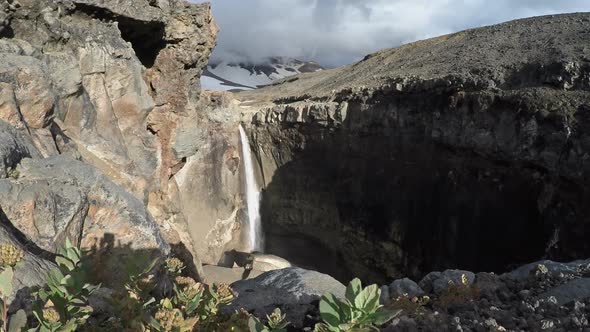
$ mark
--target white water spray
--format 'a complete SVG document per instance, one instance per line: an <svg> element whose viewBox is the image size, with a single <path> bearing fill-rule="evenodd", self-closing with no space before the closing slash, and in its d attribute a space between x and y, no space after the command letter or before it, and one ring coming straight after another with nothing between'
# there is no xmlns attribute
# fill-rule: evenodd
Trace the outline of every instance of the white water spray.
<svg viewBox="0 0 590 332"><path fill-rule="evenodd" d="M257 187L253 166L252 155L248 138L245 131L240 124L239 128L242 151L242 158L244 166L244 173L246 192L246 197L248 221L248 243L250 251L262 251L263 243L259 208L260 200L260 193Z"/></svg>

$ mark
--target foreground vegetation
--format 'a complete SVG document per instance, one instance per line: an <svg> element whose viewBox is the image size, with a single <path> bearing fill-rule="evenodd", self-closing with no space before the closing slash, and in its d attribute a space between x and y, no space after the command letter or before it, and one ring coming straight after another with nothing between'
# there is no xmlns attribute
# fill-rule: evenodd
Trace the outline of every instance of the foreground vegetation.
<svg viewBox="0 0 590 332"><path fill-rule="evenodd" d="M109 304L112 308L112 314L98 313L90 304L90 297L100 290L102 285L90 284L83 253L68 240L64 246L58 250L55 260L57 267L48 274L45 286L37 288L31 293L33 308L29 315L22 308L10 315L8 299L13 292L14 268L20 265L25 253L9 244L0 244L0 306L1 332L15 332L19 331L38 332L106 331L183 332L197 331L286 332L290 324L279 308L262 320L242 309L232 314L225 314L221 309L232 302L236 295L227 284L208 285L198 282L185 274L185 265L178 258L168 258L162 268L157 268L157 261L136 262L133 267L127 267L128 277L123 289L110 294ZM323 322L318 323L315 328L316 332L378 331L377 327L389 321L398 314L401 310L386 310L379 305L380 291L376 284L363 289L359 279L355 279L347 286L345 299L339 299L332 294L326 294L321 299L319 307ZM164 274L164 282L155 280L159 272Z"/></svg>

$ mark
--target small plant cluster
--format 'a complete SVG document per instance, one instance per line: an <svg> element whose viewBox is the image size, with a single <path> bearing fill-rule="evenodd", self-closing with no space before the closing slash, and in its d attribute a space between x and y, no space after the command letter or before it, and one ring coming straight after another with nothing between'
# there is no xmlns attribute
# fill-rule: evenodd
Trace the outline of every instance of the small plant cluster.
<svg viewBox="0 0 590 332"><path fill-rule="evenodd" d="M13 292L13 286L14 268L19 265L24 257L23 251L16 247L10 244L0 244L0 303L0 315L2 320L2 324L0 327L0 331L5 332L15 332L20 331L26 326L27 320L27 314L22 310L17 311L14 315L9 316L8 307L9 307L8 298Z"/></svg>
<svg viewBox="0 0 590 332"><path fill-rule="evenodd" d="M462 283L458 284L449 279L447 290L446 288L440 295L436 304L436 305L445 310L452 306L461 304L466 303L475 299L479 298L479 289L471 284L464 273L461 277L461 282Z"/></svg>
<svg viewBox="0 0 590 332"><path fill-rule="evenodd" d="M407 314L415 314L419 315L424 313L425 306L429 304L430 300L430 296L415 296L411 297L406 293L401 296L397 297L389 307L395 310L401 310Z"/></svg>
<svg viewBox="0 0 590 332"><path fill-rule="evenodd" d="M263 324L259 319L253 316L250 316L248 324L250 332L287 332L286 327L290 324L286 320L286 315L283 314L280 309L276 308L273 313L267 316L267 325Z"/></svg>
<svg viewBox="0 0 590 332"><path fill-rule="evenodd" d="M13 179L16 180L20 177L20 173L16 168L12 168L8 170L7 171L7 175L8 177Z"/></svg>
<svg viewBox="0 0 590 332"><path fill-rule="evenodd" d="M319 306L321 317L324 322L316 324L314 332L360 332L379 331L378 327L390 321L400 314L401 310L389 310L385 309L379 303L381 292L377 285L371 285L363 289L360 279L353 279L346 289L345 297L344 301L339 299L332 294L327 294L321 297Z"/></svg>
<svg viewBox="0 0 590 332"><path fill-rule="evenodd" d="M50 272L45 286L33 292L35 307L33 314L37 322L27 332L117 331L172 332L207 331L231 331L258 332L267 330L250 330L247 323L253 316L242 310L230 316L220 314L221 307L230 303L234 298L234 293L228 285L223 284L208 286L182 275L184 264L177 258L166 259L165 271L172 281L172 291L158 301L151 295L156 287L155 277L153 273L157 260L145 265L143 260L136 265L144 267L139 271L135 267L126 267L129 273L128 281L125 285L124 289L114 294L112 300L115 316L87 324L93 313L93 309L89 304L89 297L101 287L87 283L87 269L83 267L83 256L81 251L67 239L64 247L59 249L55 259L58 267ZM27 315L23 309L9 317L7 299L13 292L12 282L14 274L13 268L25 257L23 251L11 245L4 244L0 246L0 298L2 305L0 332L15 332L24 330L27 325ZM274 324L278 321L273 313L270 325ZM280 331L275 328L267 331Z"/></svg>
<svg viewBox="0 0 590 332"><path fill-rule="evenodd" d="M279 308L266 317L265 323L243 309L231 315L222 314L220 309L231 302L235 296L230 287L224 284L205 285L183 274L184 264L177 258L166 259L165 271L172 283L172 289L158 301L153 295L156 285L153 271L157 261L147 264L139 263L143 270L128 269L129 278L123 290L115 293L112 299L115 316L87 324L93 313L88 298L101 287L87 283L82 252L67 239L64 247L59 249L55 259L58 267L49 273L46 285L33 293L37 305L33 313L37 322L28 332L118 331L171 332L203 332L224 331L247 332L285 332L289 324ZM386 310L379 304L380 290L376 284L363 288L360 279L355 279L347 286L344 301L326 293L321 299L319 307L323 322L315 325L315 332L359 332L378 331L378 326L385 324L399 314L401 310ZM12 282L15 268L24 257L23 251L9 244L0 244L0 280L1 320L0 332L18 332L27 327L27 315L22 309L9 317L7 299L13 292ZM420 306L425 304L425 299L418 300L410 299L411 304ZM461 294L463 288L450 288L449 294Z"/></svg>
<svg viewBox="0 0 590 332"><path fill-rule="evenodd" d="M225 305L229 304L234 298L233 290L227 285L223 284L208 286L200 283L189 277L182 276L181 274L184 269L183 263L177 258L167 259L166 268L170 276L173 280L173 292L172 296L161 300L157 308L155 315L150 321L150 325L153 331L162 332L185 332L197 330L202 331L208 331L213 329L219 322L218 320L220 308Z"/></svg>

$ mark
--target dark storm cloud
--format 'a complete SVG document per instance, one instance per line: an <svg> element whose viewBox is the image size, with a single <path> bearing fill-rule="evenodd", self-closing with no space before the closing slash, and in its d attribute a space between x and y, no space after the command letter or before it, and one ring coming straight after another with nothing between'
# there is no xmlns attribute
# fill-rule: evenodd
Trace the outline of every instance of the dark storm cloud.
<svg viewBox="0 0 590 332"><path fill-rule="evenodd" d="M365 55L380 49L394 47L404 43L474 27L492 24L518 18L550 14L585 11L590 11L590 0L383 0L212 0L213 11L221 30L217 47L213 55L214 59L237 60L249 59L255 61L271 56L285 56L315 60L326 66L337 66L357 61Z"/></svg>

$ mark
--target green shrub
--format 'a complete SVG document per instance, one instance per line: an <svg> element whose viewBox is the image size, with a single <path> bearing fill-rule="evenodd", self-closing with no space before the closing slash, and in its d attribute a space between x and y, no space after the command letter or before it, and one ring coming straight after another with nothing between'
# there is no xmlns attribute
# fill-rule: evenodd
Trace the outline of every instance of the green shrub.
<svg viewBox="0 0 590 332"><path fill-rule="evenodd" d="M246 332L251 332L249 325L249 321L252 316L250 313L243 309L240 310L229 316L223 317L215 327L217 332L218 331Z"/></svg>
<svg viewBox="0 0 590 332"><path fill-rule="evenodd" d="M162 299L159 305L158 310L150 321L151 328L159 332L212 331L216 331L220 324L231 318L219 314L221 307L230 303L235 297L233 292L229 286L224 284L208 286L195 281L194 279L180 275L185 268L181 261L175 258L171 258L166 261L166 271L173 281L173 293L171 297Z"/></svg>
<svg viewBox="0 0 590 332"><path fill-rule="evenodd" d="M124 269L127 275L127 281L123 290L117 291L113 296L111 303L117 313L117 317L110 318L108 322L107 329L114 331L141 331L145 330L145 326L149 324L151 318L150 313L156 309L157 301L151 294L155 287L154 277L152 273L159 260L151 258L149 255L140 254L135 256L135 260L126 262Z"/></svg>
<svg viewBox="0 0 590 332"><path fill-rule="evenodd" d="M137 266L129 270L129 279L123 290L114 293L112 301L115 317L94 316L92 325L87 323L94 311L89 304L89 298L100 286L87 283L88 278L82 265L82 252L67 239L64 247L59 249L55 261L59 267L49 273L46 285L33 293L37 304L33 313L38 324L29 332L118 331L171 332L206 332L223 331L246 332L285 332L289 323L279 308L266 317L265 324L243 309L230 315L222 313L221 308L231 303L235 296L231 288L224 284L204 285L182 274L185 268L180 260L173 258L167 259L165 267L159 271L165 271L174 286L156 300L154 296L156 287L154 272L158 260L142 261L141 256L132 264ZM379 305L380 291L375 284L363 289L360 280L354 279L347 288L345 301L338 299L331 294L324 295L320 302L320 311L323 322L316 325L315 332L373 331L399 314L400 310L386 310ZM24 253L11 245L0 245L0 310L2 321L0 332L21 332L27 325L27 314L21 309L9 318L6 299L12 292L13 267L23 258Z"/></svg>
<svg viewBox="0 0 590 332"><path fill-rule="evenodd" d="M388 322L398 315L402 310L385 310L379 303L381 292L377 285L372 285L363 289L361 282L358 278L351 281L346 290L345 299L341 300L337 298L332 294L327 294L321 297L319 307L321 316L323 323L316 324L314 332L348 332L379 331L377 327Z"/></svg>
<svg viewBox="0 0 590 332"><path fill-rule="evenodd" d="M282 313L280 309L276 308L271 315L267 315L267 325L262 324L258 318L251 316L248 324L250 332L287 332L286 327L290 324L286 320L286 316Z"/></svg>
<svg viewBox="0 0 590 332"><path fill-rule="evenodd" d="M170 299L163 299L160 304L160 308L156 313L154 318L152 319L151 324L152 329L156 332L189 332L193 330L198 321L198 317L188 317L183 314L182 310L176 308Z"/></svg>
<svg viewBox="0 0 590 332"><path fill-rule="evenodd" d="M92 312L92 308L88 305L88 297L101 286L85 283L86 275L81 265L81 260L82 256L80 250L72 245L73 244L67 239L64 247L60 248L55 259L58 267L50 272L48 276L47 285L39 290L34 294L38 301L44 305L35 309L34 314L39 323L38 327L33 330L43 332L66 332L75 331L86 322Z"/></svg>

